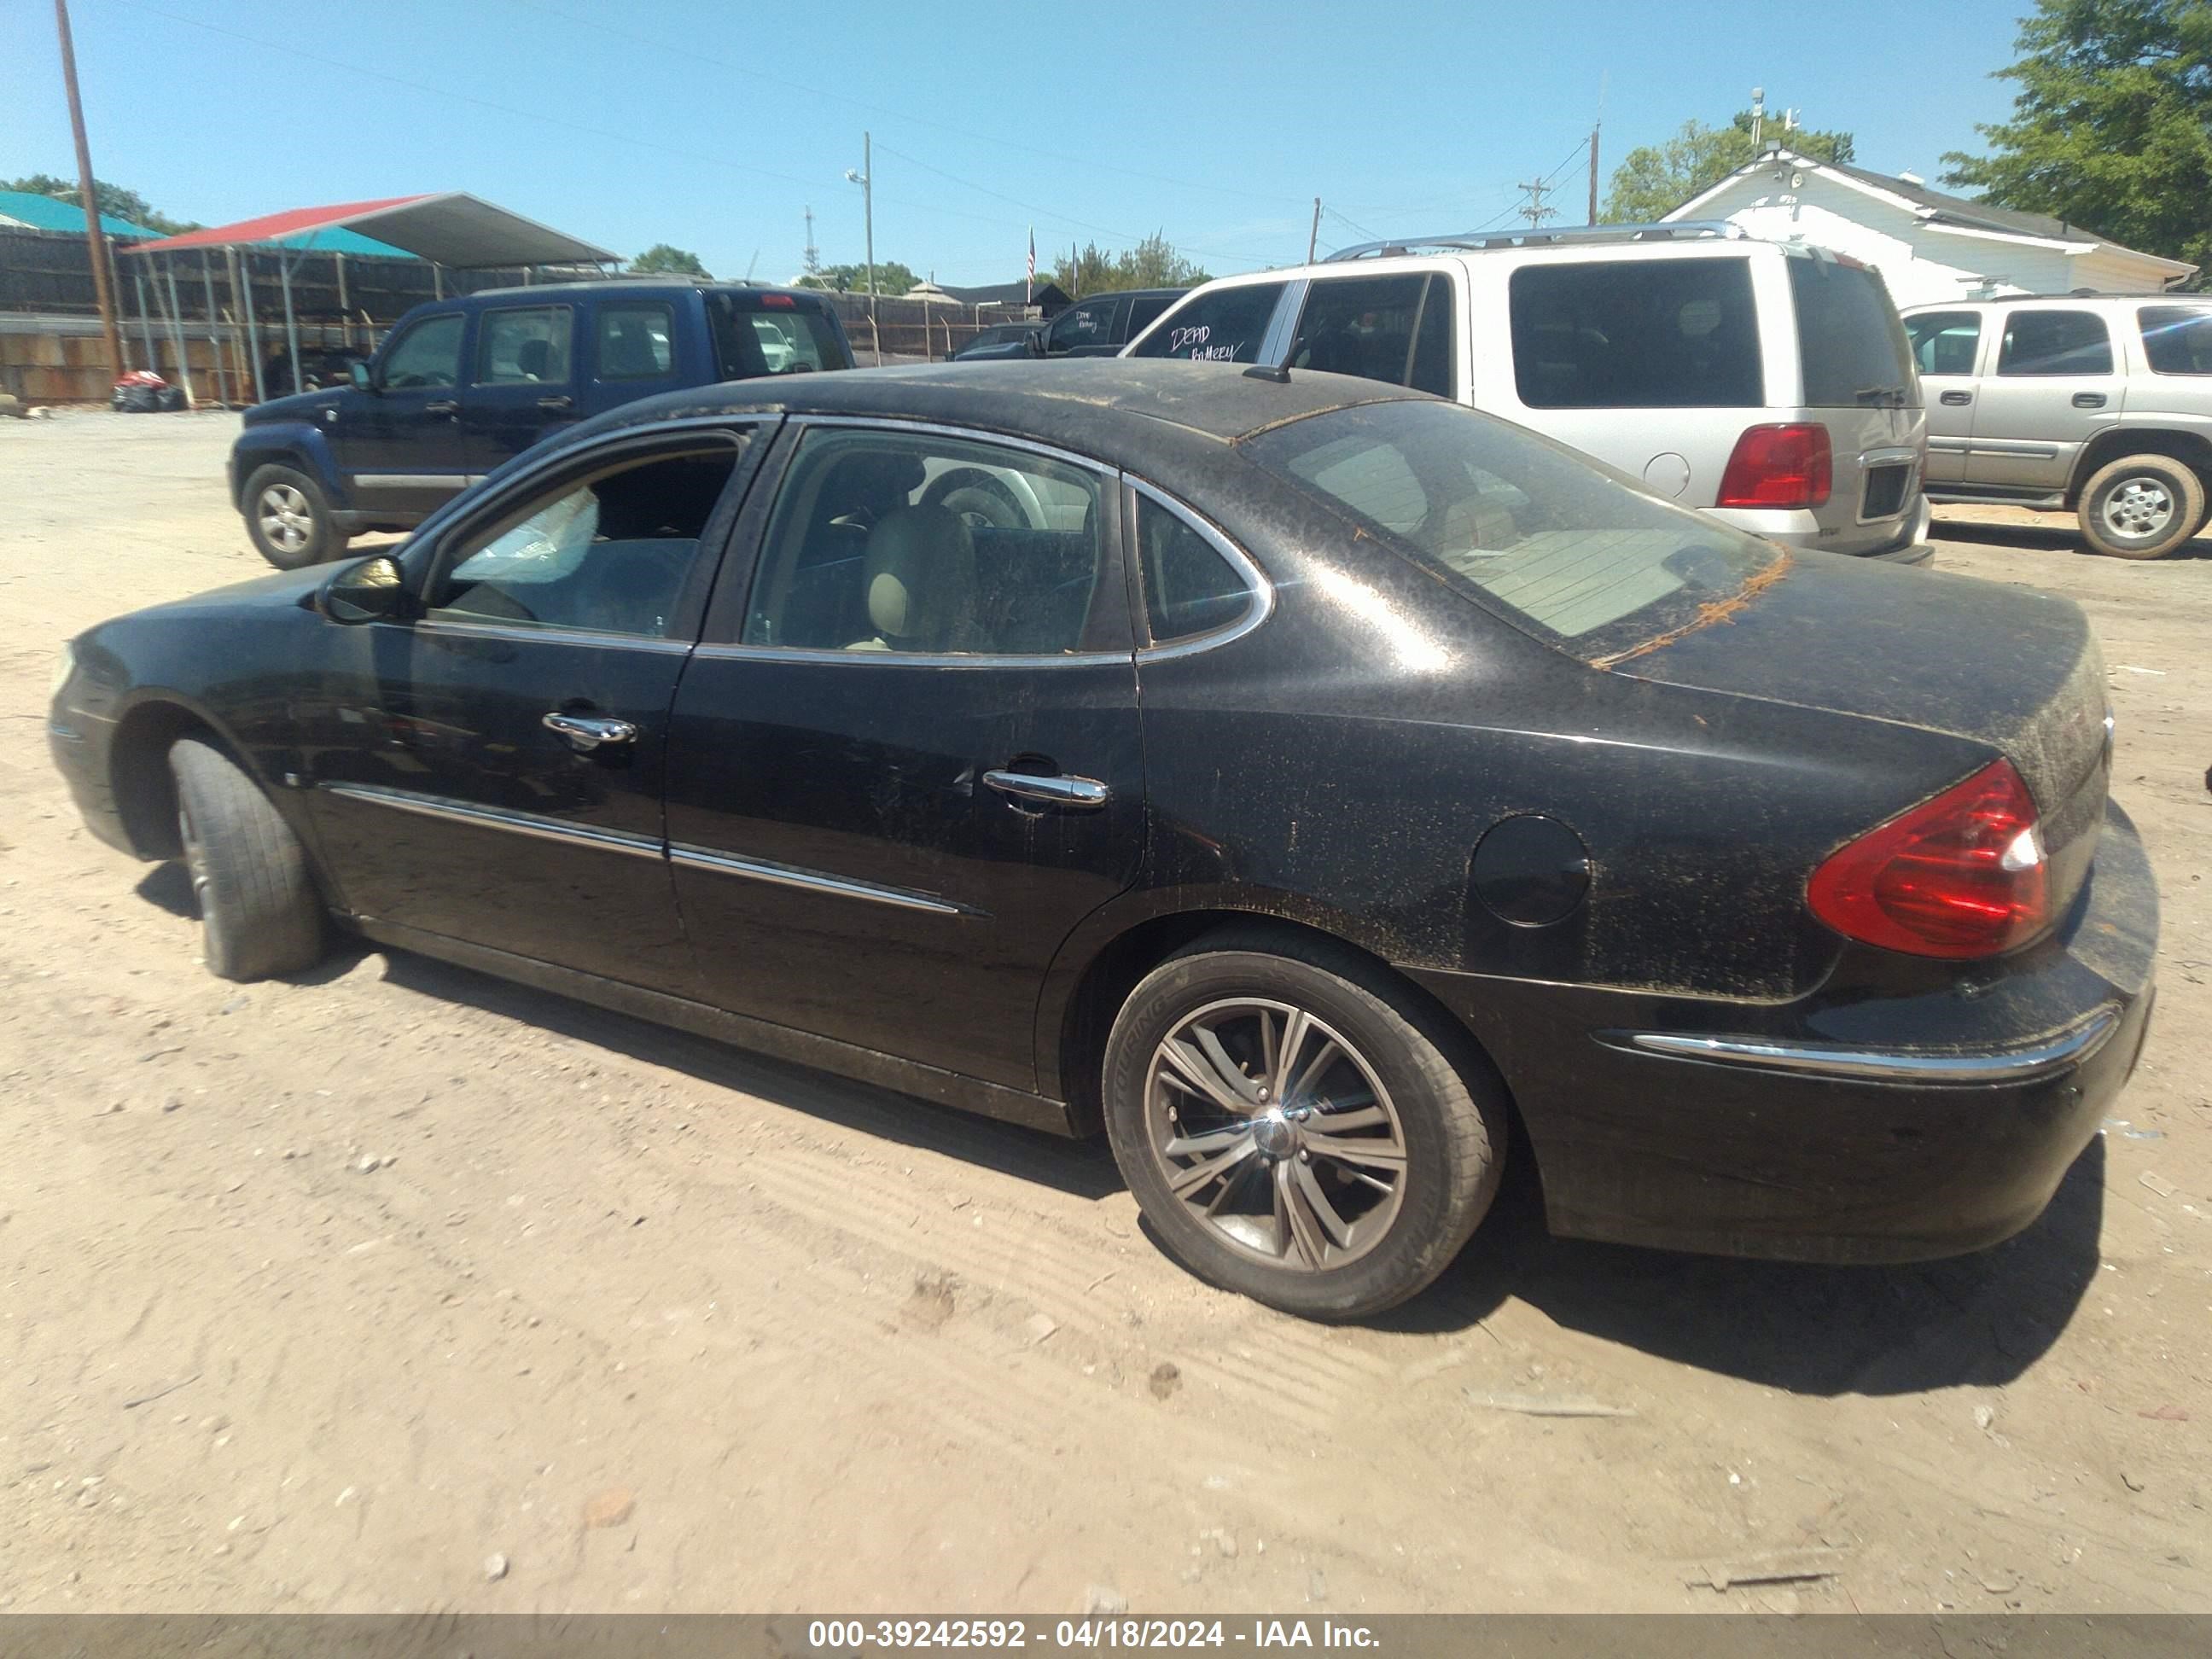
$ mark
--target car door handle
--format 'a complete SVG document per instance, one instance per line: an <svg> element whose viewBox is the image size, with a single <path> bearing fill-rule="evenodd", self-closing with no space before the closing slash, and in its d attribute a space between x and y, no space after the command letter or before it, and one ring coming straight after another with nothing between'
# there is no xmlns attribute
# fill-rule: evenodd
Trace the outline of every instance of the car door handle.
<svg viewBox="0 0 2212 1659"><path fill-rule="evenodd" d="M1963 406L1970 404L1972 399L1971 392L1961 391L1944 391L1939 395L1942 404L1952 406Z"/></svg>
<svg viewBox="0 0 2212 1659"><path fill-rule="evenodd" d="M1096 780L1075 776L1048 775L993 769L983 774L983 782L988 786L1019 801L1088 811L1102 808L1108 804L1111 793L1107 785Z"/></svg>
<svg viewBox="0 0 2212 1659"><path fill-rule="evenodd" d="M537 407L541 410L556 413L571 411L576 407L574 398L571 396L562 394L540 398L537 401Z"/></svg>
<svg viewBox="0 0 2212 1659"><path fill-rule="evenodd" d="M570 714L556 710L543 715L543 726L563 737L579 751L588 752L604 746L632 743L639 733L635 724L617 719Z"/></svg>
<svg viewBox="0 0 2212 1659"><path fill-rule="evenodd" d="M2097 409L2106 405L2107 399L2106 394L2085 392L2074 394L2072 403L2075 407L2081 409Z"/></svg>
<svg viewBox="0 0 2212 1659"><path fill-rule="evenodd" d="M458 413L459 405L457 399L440 399L425 403L422 411L427 416L451 416Z"/></svg>

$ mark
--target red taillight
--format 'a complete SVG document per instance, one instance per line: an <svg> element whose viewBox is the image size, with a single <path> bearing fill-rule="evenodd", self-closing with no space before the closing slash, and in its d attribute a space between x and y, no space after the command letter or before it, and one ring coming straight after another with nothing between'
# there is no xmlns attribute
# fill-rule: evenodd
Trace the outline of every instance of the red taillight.
<svg viewBox="0 0 2212 1659"><path fill-rule="evenodd" d="M1810 422L1753 426L1743 431L1723 473L1716 505L1722 507L1762 508L1806 508L1821 506L1830 498L1832 479L1832 451L1826 427Z"/></svg>
<svg viewBox="0 0 2212 1659"><path fill-rule="evenodd" d="M1965 781L1867 833L1830 856L1812 876L1807 893L1813 913L1829 927L1854 939L1911 954L1960 959L1994 955L2026 942L2044 927L2047 919L2046 862L2039 834L2037 807L2024 781L2008 761L1998 760Z"/></svg>
<svg viewBox="0 0 2212 1659"><path fill-rule="evenodd" d="M763 308L797 309L797 305L793 297L787 295L770 293L761 295L760 302Z"/></svg>

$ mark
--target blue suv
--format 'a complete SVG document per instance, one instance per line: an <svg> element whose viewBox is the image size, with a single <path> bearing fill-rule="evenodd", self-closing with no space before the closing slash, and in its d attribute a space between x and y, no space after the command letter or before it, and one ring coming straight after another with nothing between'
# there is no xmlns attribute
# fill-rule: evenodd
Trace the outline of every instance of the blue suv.
<svg viewBox="0 0 2212 1659"><path fill-rule="evenodd" d="M370 362L353 368L353 386L276 398L249 410L229 462L230 493L256 547L273 565L288 569L340 556L355 533L410 529L452 496L556 429L629 401L687 386L854 366L851 349L837 317L822 294L727 284L617 280L491 290L419 306L402 316Z"/></svg>

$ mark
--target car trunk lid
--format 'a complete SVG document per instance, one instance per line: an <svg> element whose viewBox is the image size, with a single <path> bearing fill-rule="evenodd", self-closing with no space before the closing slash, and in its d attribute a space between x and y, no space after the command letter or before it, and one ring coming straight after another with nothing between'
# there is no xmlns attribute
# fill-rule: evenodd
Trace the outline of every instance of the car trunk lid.
<svg viewBox="0 0 2212 1659"><path fill-rule="evenodd" d="M1813 555L1799 556L1740 603L1709 606L1701 621L1609 660L1612 671L1650 680L1904 725L1982 743L2011 760L2035 797L2050 867L2054 911L2069 902L2093 860L2109 782L2108 702L2102 657L2084 612L2070 601L2013 586ZM1869 801L1868 828L1912 805L1914 801Z"/></svg>

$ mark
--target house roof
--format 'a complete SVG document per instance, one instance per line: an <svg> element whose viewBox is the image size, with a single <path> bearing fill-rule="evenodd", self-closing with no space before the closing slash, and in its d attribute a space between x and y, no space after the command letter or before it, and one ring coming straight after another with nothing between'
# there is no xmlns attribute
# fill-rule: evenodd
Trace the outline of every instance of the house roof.
<svg viewBox="0 0 2212 1659"><path fill-rule="evenodd" d="M1070 302L1069 296L1048 278L1031 285L1020 282L979 287L958 287L940 284L943 291L963 305L1030 305L1066 307Z"/></svg>
<svg viewBox="0 0 2212 1659"><path fill-rule="evenodd" d="M149 252L279 242L324 251L368 251L411 253L452 268L612 263L618 256L464 192L442 192L293 210L167 239L131 251ZM332 238L348 234L374 232L377 239L364 250L344 250Z"/></svg>
<svg viewBox="0 0 2212 1659"><path fill-rule="evenodd" d="M87 219L80 204L30 192L0 190L0 225L13 225L27 228L84 234ZM112 236L145 239L160 238L161 232L108 214L100 215L101 229Z"/></svg>
<svg viewBox="0 0 2212 1659"><path fill-rule="evenodd" d="M1796 165L1838 177L1858 188L1898 201L1924 223L1969 233L2075 244L2100 244L2110 251L2159 264L2179 273L2196 267L2123 246L2094 229L2050 216L2021 211L1931 189L1924 183L1784 149L1778 153ZM1764 156L1739 168L1666 216L1669 220L1692 217L1703 204L1727 185L1772 165L1772 158Z"/></svg>

